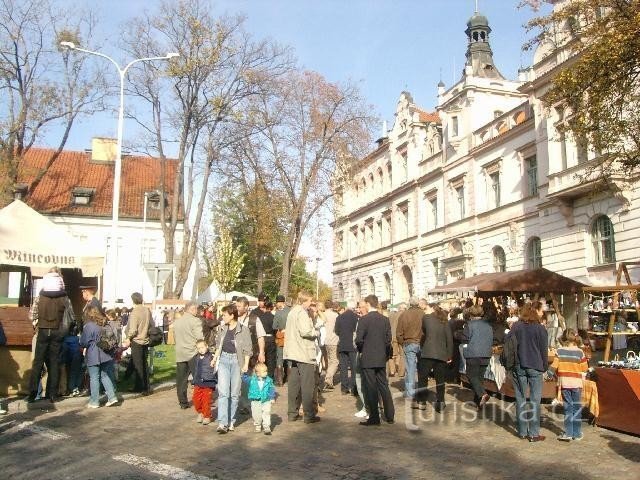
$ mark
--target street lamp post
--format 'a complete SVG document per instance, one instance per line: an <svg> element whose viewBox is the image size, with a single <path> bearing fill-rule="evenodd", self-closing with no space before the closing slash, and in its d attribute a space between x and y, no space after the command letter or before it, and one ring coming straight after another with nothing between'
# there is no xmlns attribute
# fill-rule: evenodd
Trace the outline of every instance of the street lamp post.
<svg viewBox="0 0 640 480"><path fill-rule="evenodd" d="M112 203L112 249L113 277L111 281L113 286L111 291L112 295L112 302L115 304L117 297L116 287L117 283L116 279L118 271L118 242L119 204L122 163L122 149L124 114L124 83L126 73L130 67L136 63L144 61L165 60L178 57L179 53L171 52L163 56L139 58L131 61L123 68L111 57L102 53L78 47L72 42L64 41L59 44L69 49L105 58L115 65L120 77L120 95L117 130L117 134L116 155L114 169L113 196Z"/></svg>
<svg viewBox="0 0 640 480"><path fill-rule="evenodd" d="M315 296L316 300L318 300L319 286L319 278L318 274L319 268L319 261L322 259L318 257L316 259L316 283Z"/></svg>

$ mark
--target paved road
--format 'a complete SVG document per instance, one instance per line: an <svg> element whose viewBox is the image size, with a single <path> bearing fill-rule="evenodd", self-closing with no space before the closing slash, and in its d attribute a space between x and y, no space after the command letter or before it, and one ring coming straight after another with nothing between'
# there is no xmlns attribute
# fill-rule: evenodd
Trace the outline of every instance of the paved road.
<svg viewBox="0 0 640 480"><path fill-rule="evenodd" d="M566 444L554 440L561 429L561 415L556 417L546 406L543 429L548 441L533 444L517 439L512 424L512 405L493 398L483 416L478 416L462 402L470 399L469 391L453 386L447 386L448 406L443 415L406 409L403 400L396 398L396 424L362 428L354 416L355 398L341 395L339 389L326 395L326 410L320 423L312 425L286 421L286 387L274 408L274 434L270 437L254 433L251 419L240 424L234 432L222 436L215 433L215 423L205 427L196 423L194 411L178 409L174 390L161 391L148 397L126 399L120 406L95 410L85 409L86 399L67 399L52 409L43 403L28 411L15 412L0 418L0 479L162 479L196 480L241 478L278 479L460 479L543 478L584 480L603 478L640 479L640 438L585 425L585 440Z"/></svg>

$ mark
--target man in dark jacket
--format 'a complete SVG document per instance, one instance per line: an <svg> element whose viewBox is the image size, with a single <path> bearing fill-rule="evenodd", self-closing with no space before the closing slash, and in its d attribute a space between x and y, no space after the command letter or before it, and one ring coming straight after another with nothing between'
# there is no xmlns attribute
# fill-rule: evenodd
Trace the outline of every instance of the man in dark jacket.
<svg viewBox="0 0 640 480"><path fill-rule="evenodd" d="M54 268L42 278L42 289L39 296L35 300L31 312L32 322L37 328L37 334L29 387L29 395L26 401L31 402L35 401L41 376L43 365L46 364L49 377L47 384L47 395L52 403L58 400L59 366L59 359L61 347L65 332L60 330L66 308L71 308L64 286L63 280L59 273L58 269Z"/></svg>
<svg viewBox="0 0 640 480"><path fill-rule="evenodd" d="M375 295L368 295L364 300L365 315L360 318L357 329L355 343L361 355L360 360L364 386L364 394L367 410L369 414L369 419L359 424L364 426L379 425L380 419L378 405L378 398L382 398L385 418L388 423L394 423L394 417L395 413L393 401L389 388L386 372L386 364L391 352L391 327L388 319L377 311L379 301Z"/></svg>
<svg viewBox="0 0 640 480"><path fill-rule="evenodd" d="M341 386L342 394L348 394L354 391L356 364L356 352L354 344L354 335L358 321L358 318L352 309L348 308L336 318L334 332L339 338L338 351ZM351 374L349 377L349 369L351 369Z"/></svg>

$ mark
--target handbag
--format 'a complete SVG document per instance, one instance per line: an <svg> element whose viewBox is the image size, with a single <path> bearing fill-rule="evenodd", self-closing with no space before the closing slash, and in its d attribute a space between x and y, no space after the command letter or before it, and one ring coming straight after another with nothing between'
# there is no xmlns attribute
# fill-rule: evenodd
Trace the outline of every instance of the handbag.
<svg viewBox="0 0 640 480"><path fill-rule="evenodd" d="M284 347L285 337L285 331L283 330L278 330L275 335L275 342L276 346L280 347Z"/></svg>
<svg viewBox="0 0 640 480"><path fill-rule="evenodd" d="M60 333L64 336L68 335L71 325L75 323L75 317L74 313L73 308L70 301L67 296L65 303L65 308L62 320L59 329Z"/></svg>

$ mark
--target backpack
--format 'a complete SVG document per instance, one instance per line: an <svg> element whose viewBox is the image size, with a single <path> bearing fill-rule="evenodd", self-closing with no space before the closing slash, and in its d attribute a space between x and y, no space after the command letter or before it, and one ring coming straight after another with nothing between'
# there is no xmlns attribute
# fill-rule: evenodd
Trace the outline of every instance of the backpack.
<svg viewBox="0 0 640 480"><path fill-rule="evenodd" d="M118 338L111 325L107 322L102 328L100 336L97 342L96 341L96 346L102 350L106 353L113 352L118 346Z"/></svg>
<svg viewBox="0 0 640 480"><path fill-rule="evenodd" d="M163 330L156 326L151 326L148 330L149 343L148 344L149 347L154 347L163 344Z"/></svg>
<svg viewBox="0 0 640 480"><path fill-rule="evenodd" d="M499 357L500 363L504 366L506 370L511 370L518 365L518 344L516 335L512 332L506 336L504 341L503 350Z"/></svg>

